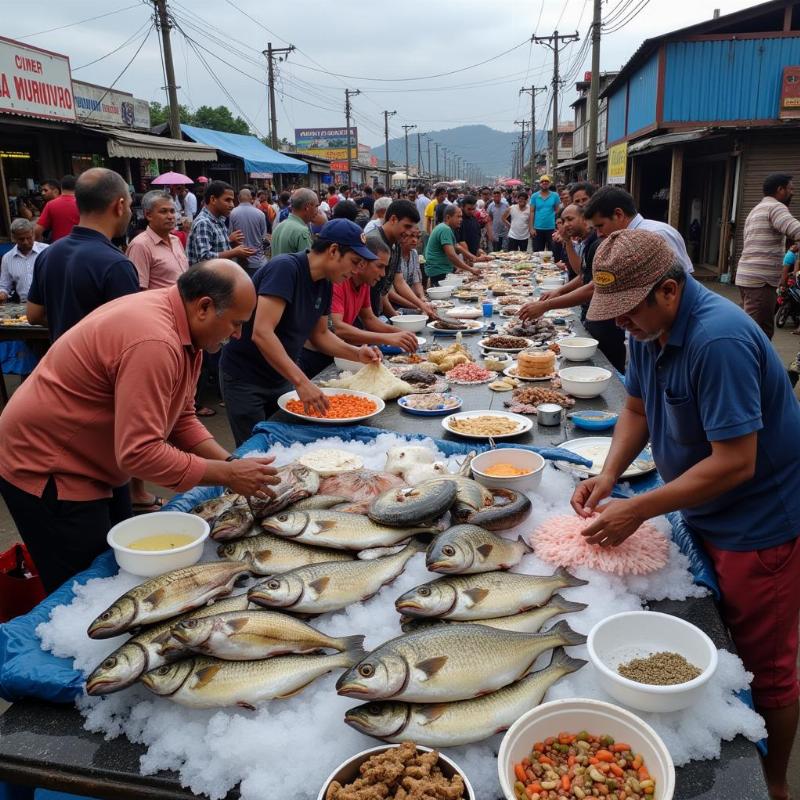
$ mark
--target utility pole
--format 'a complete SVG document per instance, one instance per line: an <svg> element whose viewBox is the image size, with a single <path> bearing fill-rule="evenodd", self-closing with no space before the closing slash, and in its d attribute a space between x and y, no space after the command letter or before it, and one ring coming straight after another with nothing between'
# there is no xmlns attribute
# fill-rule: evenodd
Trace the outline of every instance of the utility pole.
<svg viewBox="0 0 800 800"><path fill-rule="evenodd" d="M385 187L388 193L391 191L391 178L389 162L389 151L388 142L389 138L388 127L388 121L389 117L395 115L396 111L390 111L383 110L384 120L385 148L385 164L386 168L385 179Z"/></svg>
<svg viewBox="0 0 800 800"><path fill-rule="evenodd" d="M552 50L554 57L554 68L552 84L553 98L553 124L551 148L551 167L553 179L558 166L558 102L559 80L559 51L567 44L579 40L579 33L561 36L557 30L550 36L533 36L534 42L542 44Z"/></svg>
<svg viewBox="0 0 800 800"><path fill-rule="evenodd" d="M275 97L274 78L274 59L283 60L296 48L292 45L284 48L273 48L271 42L268 42L267 49L261 53L267 58L270 114L270 139L272 149L278 150L278 140Z"/></svg>
<svg viewBox="0 0 800 800"><path fill-rule="evenodd" d="M524 176L525 152L525 130L528 123L527 120L523 120L513 123L521 126L520 149L517 177L522 181Z"/></svg>
<svg viewBox="0 0 800 800"><path fill-rule="evenodd" d="M180 124L180 114L177 95L177 89L170 38L170 22L168 17L166 0L153 0L158 20L158 25L161 34L166 82L166 90L168 94L170 111L170 134L173 139L182 139ZM185 169L184 162L180 160L178 170L184 173Z"/></svg>
<svg viewBox="0 0 800 800"><path fill-rule="evenodd" d="M401 126L404 130L405 138L405 162L406 184L407 189L410 184L409 167L410 169L409 159L408 131L417 128L417 125L409 125L405 124Z"/></svg>
<svg viewBox="0 0 800 800"><path fill-rule="evenodd" d="M448 167L447 148L443 146L442 148L443 154L443 171L442 178L444 181L448 181Z"/></svg>
<svg viewBox="0 0 800 800"><path fill-rule="evenodd" d="M418 172L417 174L419 182L423 173L422 163L421 146L421 134L419 130L417 132L417 150Z"/></svg>
<svg viewBox="0 0 800 800"><path fill-rule="evenodd" d="M601 0L594 0L594 8L592 28L592 66L589 105L588 155L587 166L587 179L592 182L596 182L597 171L596 167L599 111L600 49L602 15Z"/></svg>
<svg viewBox="0 0 800 800"><path fill-rule="evenodd" d="M536 127L535 100L536 94L546 91L547 86L538 87L532 85L529 87L522 87L518 94L526 93L531 95L531 119L530 123L531 139L531 154L530 177L530 184L533 188L536 174Z"/></svg>
<svg viewBox="0 0 800 800"><path fill-rule="evenodd" d="M427 144L427 156L428 154L427 165L428 169L427 170L429 176L433 175L431 167L431 151L430 147L431 143L431 137L426 134Z"/></svg>
<svg viewBox="0 0 800 800"><path fill-rule="evenodd" d="M348 184L352 183L352 156L351 127L350 123L351 117L351 110L350 97L360 94L360 90L355 90L345 89L345 99L346 97L345 109L347 133L347 163L348 167L347 176Z"/></svg>

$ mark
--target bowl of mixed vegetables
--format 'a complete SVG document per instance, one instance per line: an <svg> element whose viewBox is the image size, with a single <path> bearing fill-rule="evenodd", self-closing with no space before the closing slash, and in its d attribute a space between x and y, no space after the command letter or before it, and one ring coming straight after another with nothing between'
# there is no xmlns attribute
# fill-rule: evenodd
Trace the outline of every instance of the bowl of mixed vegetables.
<svg viewBox="0 0 800 800"><path fill-rule="evenodd" d="M579 698L553 701L534 708L519 718L504 736L498 755L499 778L506 800L587 800L600 797L617 800L672 800L675 788L675 770L668 750L656 732L633 713L603 701Z"/></svg>

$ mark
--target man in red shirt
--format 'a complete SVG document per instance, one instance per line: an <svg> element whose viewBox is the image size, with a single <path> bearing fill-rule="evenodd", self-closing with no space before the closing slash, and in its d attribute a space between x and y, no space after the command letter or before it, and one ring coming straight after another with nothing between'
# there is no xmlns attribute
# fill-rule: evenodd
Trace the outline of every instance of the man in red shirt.
<svg viewBox="0 0 800 800"><path fill-rule="evenodd" d="M45 233L50 232L49 242L52 243L69 235L74 227L78 224L80 218L75 198L75 177L71 175L64 175L61 181L61 194L48 202L37 222L35 230L35 237L37 241L42 241Z"/></svg>

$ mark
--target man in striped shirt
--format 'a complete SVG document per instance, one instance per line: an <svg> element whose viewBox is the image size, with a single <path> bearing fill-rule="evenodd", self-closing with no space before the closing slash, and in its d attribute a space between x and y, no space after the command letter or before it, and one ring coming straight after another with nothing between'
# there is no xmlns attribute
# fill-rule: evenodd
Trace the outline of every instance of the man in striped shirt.
<svg viewBox="0 0 800 800"><path fill-rule="evenodd" d="M786 284L787 272L782 263L785 251L785 237L794 240L800 239L800 222L794 218L787 208L793 196L792 175L781 173L768 175L763 184L764 198L750 212L745 223L743 249L738 263L735 282L740 291L743 309L762 329L770 340L773 336L777 286Z"/></svg>

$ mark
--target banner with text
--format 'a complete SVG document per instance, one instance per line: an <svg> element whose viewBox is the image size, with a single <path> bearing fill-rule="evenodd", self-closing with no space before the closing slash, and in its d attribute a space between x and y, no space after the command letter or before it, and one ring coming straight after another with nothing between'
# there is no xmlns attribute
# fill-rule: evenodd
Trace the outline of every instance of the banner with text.
<svg viewBox="0 0 800 800"><path fill-rule="evenodd" d="M148 102L133 97L130 93L118 91L95 85L73 80L72 86L76 115L81 122L145 130L150 129L150 114Z"/></svg>
<svg viewBox="0 0 800 800"><path fill-rule="evenodd" d="M0 37L0 112L4 112L55 120L75 121L76 116L73 98L69 59L64 56Z"/></svg>
<svg viewBox="0 0 800 800"><path fill-rule="evenodd" d="M608 155L608 184L625 184L626 180L627 154L627 141L609 148Z"/></svg>
<svg viewBox="0 0 800 800"><path fill-rule="evenodd" d="M347 161L347 127L344 128L317 128L295 129L295 145L298 151L333 161ZM358 158L358 145L357 128L350 127L350 138L352 157L354 161Z"/></svg>

